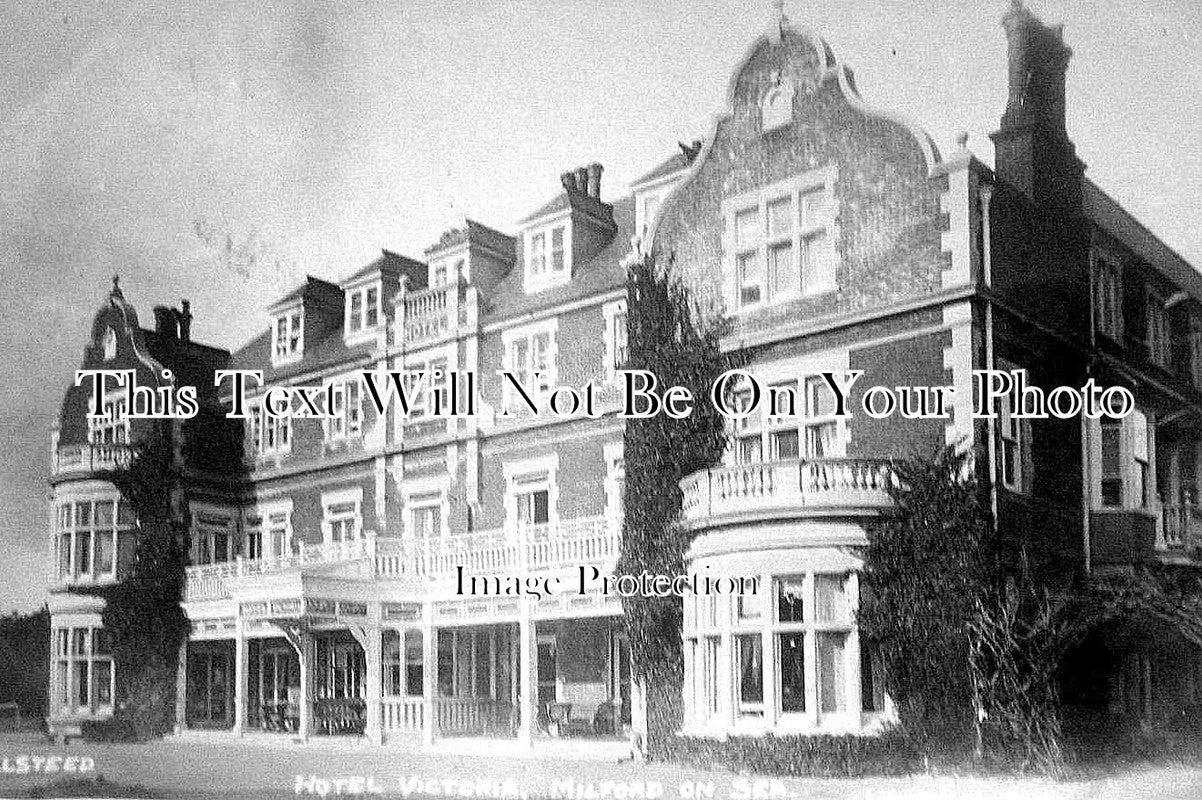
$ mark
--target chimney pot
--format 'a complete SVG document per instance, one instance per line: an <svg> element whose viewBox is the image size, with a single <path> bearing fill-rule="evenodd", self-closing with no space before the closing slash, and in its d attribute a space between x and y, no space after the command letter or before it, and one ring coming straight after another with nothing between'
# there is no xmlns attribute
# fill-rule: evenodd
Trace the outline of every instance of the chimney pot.
<svg viewBox="0 0 1202 800"><path fill-rule="evenodd" d="M561 174L561 183L566 191L578 191L578 188L576 184L576 176L574 171L566 171Z"/></svg>
<svg viewBox="0 0 1202 800"><path fill-rule="evenodd" d="M181 310L178 316L178 321L179 337L181 341L190 341L190 330L193 317L190 310L190 301L186 299L181 299Z"/></svg>
<svg viewBox="0 0 1202 800"><path fill-rule="evenodd" d="M575 169L575 176L576 190L582 193L587 193L588 187L588 167L582 166Z"/></svg>
<svg viewBox="0 0 1202 800"><path fill-rule="evenodd" d="M595 162L587 166L587 192L589 196L599 200L600 197L600 186L603 169L601 164Z"/></svg>
<svg viewBox="0 0 1202 800"><path fill-rule="evenodd" d="M179 333L177 313L174 309L166 306L155 306L153 309L156 325L156 333L170 339L174 339L178 338Z"/></svg>

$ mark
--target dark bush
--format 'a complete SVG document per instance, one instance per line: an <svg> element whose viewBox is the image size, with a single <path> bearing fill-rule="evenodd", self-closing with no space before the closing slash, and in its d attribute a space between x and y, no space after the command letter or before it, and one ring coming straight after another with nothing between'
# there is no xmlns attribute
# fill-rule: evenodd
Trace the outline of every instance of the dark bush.
<svg viewBox="0 0 1202 800"><path fill-rule="evenodd" d="M732 737L724 740L679 736L664 742L663 757L704 767L724 766L732 770L774 775L808 777L853 777L909 774L923 769L923 759L915 746L899 732L891 729L878 736L825 735L797 736Z"/></svg>

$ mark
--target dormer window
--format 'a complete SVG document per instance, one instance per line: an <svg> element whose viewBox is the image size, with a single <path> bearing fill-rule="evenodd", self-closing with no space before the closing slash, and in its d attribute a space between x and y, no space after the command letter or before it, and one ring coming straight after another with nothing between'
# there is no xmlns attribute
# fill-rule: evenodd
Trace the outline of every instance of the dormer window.
<svg viewBox="0 0 1202 800"><path fill-rule="evenodd" d="M289 363L300 359L303 354L303 309L297 308L285 312L273 318L272 333L272 362L273 366Z"/></svg>
<svg viewBox="0 0 1202 800"><path fill-rule="evenodd" d="M346 291L346 335L348 339L357 338L370 338L382 320L381 294L379 284L367 285Z"/></svg>
<svg viewBox="0 0 1202 800"><path fill-rule="evenodd" d="M568 226L566 222L539 229L526 236L526 283L528 288L537 289L566 282L570 275L570 237L568 233Z"/></svg>
<svg viewBox="0 0 1202 800"><path fill-rule="evenodd" d="M117 337L115 331L111 327L106 329L103 339L103 357L104 361L111 361L116 357L117 349Z"/></svg>

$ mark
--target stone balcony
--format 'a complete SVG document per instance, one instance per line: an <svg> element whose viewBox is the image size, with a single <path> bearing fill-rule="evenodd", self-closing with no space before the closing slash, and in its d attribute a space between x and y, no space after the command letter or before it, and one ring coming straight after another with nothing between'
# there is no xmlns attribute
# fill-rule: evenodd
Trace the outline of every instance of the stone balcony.
<svg viewBox="0 0 1202 800"><path fill-rule="evenodd" d="M74 475L84 475L95 472L112 470L128 466L132 451L128 444L120 443L108 443L102 444L85 443L55 447L52 473L54 477Z"/></svg>
<svg viewBox="0 0 1202 800"><path fill-rule="evenodd" d="M832 458L791 460L712 468L695 473L680 481L683 494L682 519L692 529L719 527L750 522L811 516L874 516L893 505L887 490L892 477L887 461L870 459Z"/></svg>
<svg viewBox="0 0 1202 800"><path fill-rule="evenodd" d="M474 318L477 299L476 288L460 283L451 283L413 291L403 288L396 298L397 308L395 330L390 331L391 344L398 345L402 343L411 345L436 342L451 335Z"/></svg>
<svg viewBox="0 0 1202 800"><path fill-rule="evenodd" d="M450 580L459 565L475 574L518 575L525 571L547 571L589 565L611 568L620 553L620 537L618 521L603 517L589 517L562 521L553 525L531 525L512 530L503 529L450 536L429 540L418 540L401 537L380 537L369 531L360 540L328 544L303 544L293 553L267 559L239 559L229 562L187 567L184 597L186 602L230 599L230 583L247 577L272 575L305 568L357 565L356 575L368 579L408 579L428 583Z"/></svg>

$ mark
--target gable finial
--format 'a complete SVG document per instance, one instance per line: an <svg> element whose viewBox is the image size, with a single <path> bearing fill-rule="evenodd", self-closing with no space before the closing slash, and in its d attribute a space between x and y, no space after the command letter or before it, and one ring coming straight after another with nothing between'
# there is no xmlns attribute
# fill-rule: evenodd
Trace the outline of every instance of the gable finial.
<svg viewBox="0 0 1202 800"><path fill-rule="evenodd" d="M785 13L785 0L773 0L772 4L775 11L775 15L778 23L782 28L787 24L787 17Z"/></svg>
<svg viewBox="0 0 1202 800"><path fill-rule="evenodd" d="M119 284L119 275L114 275L112 279L113 284L111 292L112 295L120 297L123 296Z"/></svg>

